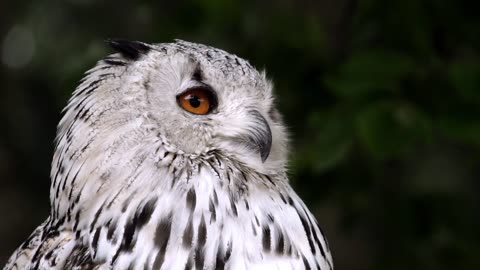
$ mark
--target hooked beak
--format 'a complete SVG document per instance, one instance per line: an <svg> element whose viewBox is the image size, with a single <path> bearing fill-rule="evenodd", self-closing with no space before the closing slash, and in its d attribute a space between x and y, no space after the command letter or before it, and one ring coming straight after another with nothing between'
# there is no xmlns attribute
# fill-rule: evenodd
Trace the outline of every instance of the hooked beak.
<svg viewBox="0 0 480 270"><path fill-rule="evenodd" d="M248 132L246 135L246 141L249 146L257 151L260 155L262 162L265 162L268 157L270 153L272 142L272 133L269 125L266 119L262 115L259 111L255 110L249 111L249 115L253 117L254 120L252 125L248 128Z"/></svg>

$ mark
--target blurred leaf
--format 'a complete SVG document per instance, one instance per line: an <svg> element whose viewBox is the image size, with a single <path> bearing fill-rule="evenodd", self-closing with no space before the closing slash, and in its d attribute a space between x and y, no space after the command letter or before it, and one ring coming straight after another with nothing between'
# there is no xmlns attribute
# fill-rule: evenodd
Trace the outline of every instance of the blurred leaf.
<svg viewBox="0 0 480 270"><path fill-rule="evenodd" d="M456 63L451 66L449 72L449 77L452 84L459 92L464 99L473 101L480 102L480 66L477 61L474 63Z"/></svg>
<svg viewBox="0 0 480 270"><path fill-rule="evenodd" d="M317 112L311 115L308 125L311 131L310 138L307 145L303 147L303 151L307 158L309 166L315 171L320 172L330 169L336 166L348 156L348 153L351 148L353 140L351 129L351 120L349 120L343 112L333 110L335 111L321 112Z"/></svg>
<svg viewBox="0 0 480 270"><path fill-rule="evenodd" d="M406 55L393 51L367 51L357 53L351 56L339 69L338 74L326 78L326 84L338 95L342 97L353 98L364 98L372 93L380 91L393 91L400 81L406 77L414 68L414 61Z"/></svg>
<svg viewBox="0 0 480 270"><path fill-rule="evenodd" d="M426 116L421 113L409 104L401 103L398 104L394 103L382 102L370 106L363 111L357 116L356 123L358 135L361 142L372 155L379 159L394 158L414 150L417 143L428 140L430 136L430 124Z"/></svg>
<svg viewBox="0 0 480 270"><path fill-rule="evenodd" d="M474 144L478 147L480 144L480 120L479 122L480 109L456 108L458 109L452 110L447 114L443 115L436 120L436 123L442 131L445 134L450 137L463 142Z"/></svg>

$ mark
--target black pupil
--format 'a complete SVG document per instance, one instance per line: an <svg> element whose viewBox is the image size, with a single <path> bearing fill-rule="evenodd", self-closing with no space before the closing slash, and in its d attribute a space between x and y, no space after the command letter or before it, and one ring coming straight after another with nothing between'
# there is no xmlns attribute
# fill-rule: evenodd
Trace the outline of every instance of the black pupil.
<svg viewBox="0 0 480 270"><path fill-rule="evenodd" d="M192 107L194 108L198 108L201 104L201 100L198 96L194 95L191 95L189 98L189 102Z"/></svg>

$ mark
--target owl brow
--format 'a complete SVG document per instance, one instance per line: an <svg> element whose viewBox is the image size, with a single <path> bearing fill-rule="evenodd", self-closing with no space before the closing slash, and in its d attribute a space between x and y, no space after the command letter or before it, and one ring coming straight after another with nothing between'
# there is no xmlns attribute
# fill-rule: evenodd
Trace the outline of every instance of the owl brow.
<svg viewBox="0 0 480 270"><path fill-rule="evenodd" d="M203 79L203 71L201 69L199 64L197 64L192 75L192 79L196 81L201 82Z"/></svg>

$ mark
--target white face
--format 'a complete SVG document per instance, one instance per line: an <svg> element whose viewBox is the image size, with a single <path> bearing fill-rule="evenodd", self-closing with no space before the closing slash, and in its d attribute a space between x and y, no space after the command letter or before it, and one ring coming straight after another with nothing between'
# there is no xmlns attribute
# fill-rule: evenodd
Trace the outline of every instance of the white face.
<svg viewBox="0 0 480 270"><path fill-rule="evenodd" d="M74 93L59 125L58 146L52 166L52 178L56 176L56 168L63 166L88 166L81 171L90 171L115 179L114 173L123 174L122 166L135 166L128 162L147 156L155 157L160 143L170 151L193 161L198 157L213 154L234 161L260 173L276 173L286 167L287 135L274 107L271 84L246 61L223 51L202 45L180 41L176 43L153 45L138 43L119 44L117 49L121 54L108 57L91 70Z"/></svg>
<svg viewBox="0 0 480 270"><path fill-rule="evenodd" d="M134 91L143 98L144 112L152 125L156 126L169 144L187 155L200 155L212 150L220 151L225 155L259 168L269 169L269 164L277 166L285 161L286 136L279 119L273 119L276 111L273 107L272 87L263 74L261 74L242 59L213 48L195 46L195 50L189 47L180 48L169 48L165 50L151 50L130 66L118 95ZM200 114L190 110L200 105L200 100L208 104L208 111ZM193 100L187 101L186 106L182 106L183 93L187 95L193 90ZM203 99L195 95L204 93ZM139 101L134 103L138 110Z"/></svg>

